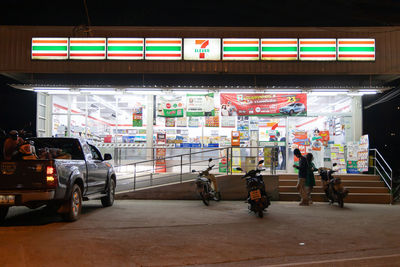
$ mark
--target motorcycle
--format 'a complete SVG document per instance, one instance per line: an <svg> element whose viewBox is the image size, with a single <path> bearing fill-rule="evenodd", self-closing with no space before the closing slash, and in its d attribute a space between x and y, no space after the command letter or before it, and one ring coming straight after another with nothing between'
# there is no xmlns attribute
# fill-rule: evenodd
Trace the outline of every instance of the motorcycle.
<svg viewBox="0 0 400 267"><path fill-rule="evenodd" d="M208 166L206 170L200 171L195 181L196 187L199 194L204 204L208 207L210 200L220 201L221 197L220 193L215 191L211 184L211 179L215 179L214 175L210 173L210 172L215 165L210 165L212 161L211 157L208 161ZM196 170L192 170L192 172L196 172Z"/></svg>
<svg viewBox="0 0 400 267"><path fill-rule="evenodd" d="M259 161L256 169L248 171L245 175L240 178L246 179L246 185L248 193L247 203L249 204L249 210L253 212L258 215L258 217L262 218L264 214L264 210L270 205L270 199L265 190L265 185L262 177L261 172L266 169L259 166L264 163L264 160ZM243 171L239 166L236 170Z"/></svg>
<svg viewBox="0 0 400 267"><path fill-rule="evenodd" d="M339 206L339 207L343 208L344 206L344 199L348 194L348 190L343 187L345 186L343 186L340 178L335 178L331 175L337 171L329 168L319 168L319 173L321 177L321 180L323 188L325 192L326 197L328 198L329 202L331 205L335 202L337 202ZM333 167L337 166L334 162Z"/></svg>

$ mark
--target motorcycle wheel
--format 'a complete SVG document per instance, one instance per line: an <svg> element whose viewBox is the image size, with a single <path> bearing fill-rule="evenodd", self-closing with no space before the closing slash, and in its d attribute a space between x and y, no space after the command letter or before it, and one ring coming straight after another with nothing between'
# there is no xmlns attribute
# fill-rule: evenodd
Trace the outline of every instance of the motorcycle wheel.
<svg viewBox="0 0 400 267"><path fill-rule="evenodd" d="M340 208L343 208L344 207L344 203L343 198L340 194L338 197L338 204Z"/></svg>
<svg viewBox="0 0 400 267"><path fill-rule="evenodd" d="M264 215L263 210L259 210L257 213L257 214L259 218L263 218Z"/></svg>
<svg viewBox="0 0 400 267"><path fill-rule="evenodd" d="M207 187L205 184L203 192L200 193L200 195L204 204L207 206L209 206L209 192Z"/></svg>

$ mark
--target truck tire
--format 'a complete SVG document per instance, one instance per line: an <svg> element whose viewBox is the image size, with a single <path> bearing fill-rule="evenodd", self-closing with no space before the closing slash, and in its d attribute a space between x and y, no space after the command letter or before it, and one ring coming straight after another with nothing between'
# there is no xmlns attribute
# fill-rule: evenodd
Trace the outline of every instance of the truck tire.
<svg viewBox="0 0 400 267"><path fill-rule="evenodd" d="M61 214L64 220L70 222L78 220L80 216L82 207L82 194L79 185L75 184L74 184L72 188L70 197L69 198L65 204L67 209L67 212Z"/></svg>
<svg viewBox="0 0 400 267"><path fill-rule="evenodd" d="M10 207L0 207L0 223L2 223L5 219L7 215L9 208Z"/></svg>
<svg viewBox="0 0 400 267"><path fill-rule="evenodd" d="M115 196L115 187L116 187L114 179L110 179L107 190L107 195L101 198L101 202L103 206L104 207L108 207L113 205Z"/></svg>

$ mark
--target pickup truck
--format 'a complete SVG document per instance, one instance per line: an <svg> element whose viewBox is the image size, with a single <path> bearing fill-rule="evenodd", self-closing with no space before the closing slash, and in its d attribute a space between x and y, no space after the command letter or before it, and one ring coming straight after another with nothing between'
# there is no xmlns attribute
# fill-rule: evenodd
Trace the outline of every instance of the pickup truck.
<svg viewBox="0 0 400 267"><path fill-rule="evenodd" d="M25 206L34 209L45 205L57 212L67 221L74 221L80 218L83 200L100 199L103 207L113 206L116 183L116 175L112 165L106 161L111 159L111 154L105 154L104 159L98 149L85 140L76 138L31 138L37 154L47 152L48 157L41 156L37 159L30 160L0 161L0 222L4 221L10 207L15 206Z"/></svg>

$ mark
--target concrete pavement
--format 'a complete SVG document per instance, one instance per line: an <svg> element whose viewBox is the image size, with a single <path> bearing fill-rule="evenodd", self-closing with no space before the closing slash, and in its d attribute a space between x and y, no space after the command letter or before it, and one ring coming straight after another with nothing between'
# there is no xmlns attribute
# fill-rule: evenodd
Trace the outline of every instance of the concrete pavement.
<svg viewBox="0 0 400 267"><path fill-rule="evenodd" d="M263 220L247 212L247 205L241 201L230 201L212 202L208 208L198 201L126 200L120 200L112 207L103 209L98 201L85 202L81 219L73 223L63 223L59 217L48 212L44 209L30 211L24 208L13 208L4 225L0 226L0 266L360 266L400 266L400 205L348 204L343 209L323 203L318 203L308 207L299 206L294 202L273 202Z"/></svg>

